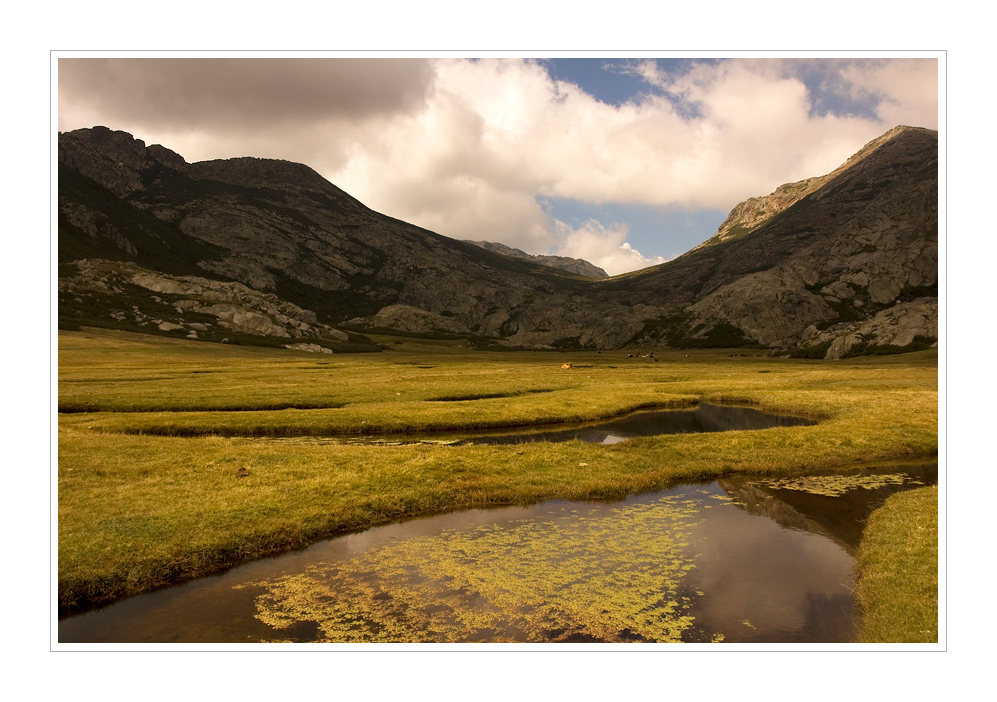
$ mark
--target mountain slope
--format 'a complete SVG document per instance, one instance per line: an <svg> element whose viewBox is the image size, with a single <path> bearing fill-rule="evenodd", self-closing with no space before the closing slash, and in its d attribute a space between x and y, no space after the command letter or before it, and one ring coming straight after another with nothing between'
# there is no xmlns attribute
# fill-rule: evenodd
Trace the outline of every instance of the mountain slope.
<svg viewBox="0 0 997 702"><path fill-rule="evenodd" d="M377 312L388 305L409 305L452 318L468 333L499 335L511 315L494 315L495 310L515 307L535 296L574 290L580 280L575 276L506 257L428 231L372 211L301 164L250 158L189 164L162 146L149 146L125 133L96 128L60 134L60 261L69 262L82 257L129 261L169 274L196 274L220 280L235 281L314 310L325 323L334 324Z"/></svg>
<svg viewBox="0 0 997 702"><path fill-rule="evenodd" d="M937 132L901 126L873 141L832 174L777 189L771 196L739 204L714 238L678 259L638 273L626 281L635 300L670 308L672 324L685 323L685 329L702 338L717 326L734 327L748 339L767 346L790 347L836 325L865 320L894 304L919 297L937 298L938 179ZM659 327L668 326L668 315L654 323ZM762 208L771 212L765 217L756 216Z"/></svg>
<svg viewBox="0 0 997 702"><path fill-rule="evenodd" d="M626 344L799 347L808 353L838 355L863 348L937 337L937 132L900 126L872 142L832 173L781 187L771 195L739 204L714 238L672 262L627 275L597 281L449 238L372 211L303 164L247 157L190 164L171 150L101 127L59 134L59 219L60 319L73 323L104 324L214 340L229 333L276 343L305 336L328 345L363 342L355 333L383 329L478 338L480 342L522 346L617 348Z"/></svg>

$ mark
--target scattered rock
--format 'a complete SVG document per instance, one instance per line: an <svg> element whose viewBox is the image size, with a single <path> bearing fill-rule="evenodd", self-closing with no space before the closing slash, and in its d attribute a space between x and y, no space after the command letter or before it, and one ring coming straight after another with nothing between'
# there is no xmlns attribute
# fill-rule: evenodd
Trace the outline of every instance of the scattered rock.
<svg viewBox="0 0 997 702"><path fill-rule="evenodd" d="M333 353L333 351L317 344L309 343L298 343L296 344L284 345L284 348L308 352L319 353Z"/></svg>

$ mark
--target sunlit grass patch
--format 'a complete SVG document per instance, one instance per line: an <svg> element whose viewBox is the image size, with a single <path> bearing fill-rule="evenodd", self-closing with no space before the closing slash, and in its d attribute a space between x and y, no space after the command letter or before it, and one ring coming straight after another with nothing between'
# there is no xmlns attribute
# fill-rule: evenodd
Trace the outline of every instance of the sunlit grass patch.
<svg viewBox="0 0 997 702"><path fill-rule="evenodd" d="M930 643L938 641L938 491L935 485L893 495L869 518L857 561L858 582L857 593L860 606L862 623L860 641L870 643Z"/></svg>

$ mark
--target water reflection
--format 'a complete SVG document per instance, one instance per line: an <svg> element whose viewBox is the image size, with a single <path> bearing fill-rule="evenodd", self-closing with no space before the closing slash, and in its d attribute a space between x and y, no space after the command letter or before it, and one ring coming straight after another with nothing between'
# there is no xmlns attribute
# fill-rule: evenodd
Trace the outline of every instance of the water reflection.
<svg viewBox="0 0 997 702"><path fill-rule="evenodd" d="M327 541L300 552L252 563L218 576L144 596L60 622L59 642L257 642L261 641L640 642L849 642L854 636L852 553L865 518L888 494L935 480L937 467L830 475L808 483L743 477L634 497L621 502L553 502L534 506L470 511L414 520Z"/></svg>
<svg viewBox="0 0 997 702"><path fill-rule="evenodd" d="M681 410L654 410L642 411L609 420L541 428L532 428L510 433L507 429L482 432L474 436L391 436L348 439L349 443L384 443L393 444L426 442L459 445L481 444L504 445L535 441L564 442L574 440L600 444L614 444L631 438L667 434L717 432L743 430L757 430L783 426L808 426L816 424L814 420L797 416L777 415L746 407L700 404L693 409Z"/></svg>
<svg viewBox="0 0 997 702"><path fill-rule="evenodd" d="M695 531L693 543L699 554L687 585L701 593L695 607L695 631L686 639L704 641L715 632L721 633L726 643L779 642L783 643L846 642L853 640L856 632L853 596L853 559L833 541L811 533L784 528L767 518L731 508L718 510Z"/></svg>
<svg viewBox="0 0 997 702"><path fill-rule="evenodd" d="M540 441L563 442L575 439L589 443L612 444L631 438L667 434L716 432L740 430L757 430L780 426L800 426L816 424L813 420L800 417L775 415L750 408L701 404L694 409L646 411L599 423L559 430L524 432L514 434L473 437L463 440L459 444L512 444L527 441Z"/></svg>

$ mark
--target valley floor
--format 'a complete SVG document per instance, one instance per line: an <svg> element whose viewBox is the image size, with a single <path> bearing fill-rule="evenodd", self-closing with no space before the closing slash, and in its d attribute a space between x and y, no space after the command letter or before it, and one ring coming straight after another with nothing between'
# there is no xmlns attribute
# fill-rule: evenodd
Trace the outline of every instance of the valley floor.
<svg viewBox="0 0 997 702"><path fill-rule="evenodd" d="M627 358L636 349L600 352L488 352L471 350L459 342L377 339L389 349L382 353L334 355L203 343L87 329L59 334L58 593L60 612L74 611L220 570L253 558L301 547L324 537L421 514L487 505L529 503L552 499L612 498L658 489L677 481L744 472L782 474L864 463L932 459L938 451L937 351L833 361L783 359L726 349L686 351L652 350L657 360ZM817 425L707 434L678 434L636 439L612 445L536 443L505 446L365 445L344 441L361 435L460 431L602 418L652 406L679 407L706 401L739 403L820 419Z"/></svg>

